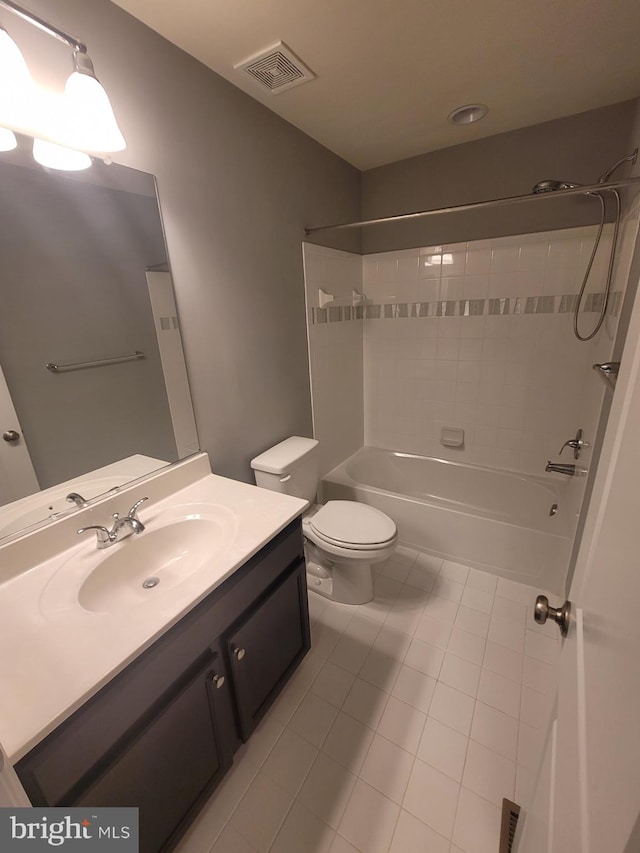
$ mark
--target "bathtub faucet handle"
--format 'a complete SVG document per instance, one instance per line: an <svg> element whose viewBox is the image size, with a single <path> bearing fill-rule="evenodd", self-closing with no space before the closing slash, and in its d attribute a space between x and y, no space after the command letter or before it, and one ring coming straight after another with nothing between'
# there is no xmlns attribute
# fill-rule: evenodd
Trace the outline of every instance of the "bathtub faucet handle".
<svg viewBox="0 0 640 853"><path fill-rule="evenodd" d="M575 438L569 440L564 443L559 452L560 456L566 447L571 447L573 450L574 460L579 459L582 450L589 447L589 443L583 440L583 433L582 429L578 429Z"/></svg>

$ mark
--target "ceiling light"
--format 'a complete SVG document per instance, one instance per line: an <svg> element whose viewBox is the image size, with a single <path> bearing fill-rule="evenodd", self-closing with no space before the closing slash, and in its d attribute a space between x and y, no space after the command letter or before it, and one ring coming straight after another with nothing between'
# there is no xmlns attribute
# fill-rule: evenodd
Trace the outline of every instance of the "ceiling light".
<svg viewBox="0 0 640 853"><path fill-rule="evenodd" d="M480 120L486 116L489 110L487 106L483 104L471 104L456 108L448 116L448 121L453 124L462 125L473 123Z"/></svg>
<svg viewBox="0 0 640 853"><path fill-rule="evenodd" d="M96 78L92 62L83 43L10 0L0 0L0 7L12 12L54 38L64 43L73 50L74 70L68 79L63 94L47 92L35 86L20 50L5 30L0 27L0 128L5 128L5 133L0 135L0 150L10 150L12 130L34 138L34 157L41 163L51 168L84 169L91 165L89 154L105 158L110 154L125 148L126 144L118 126L107 93ZM63 156L62 148L70 150L71 154Z"/></svg>

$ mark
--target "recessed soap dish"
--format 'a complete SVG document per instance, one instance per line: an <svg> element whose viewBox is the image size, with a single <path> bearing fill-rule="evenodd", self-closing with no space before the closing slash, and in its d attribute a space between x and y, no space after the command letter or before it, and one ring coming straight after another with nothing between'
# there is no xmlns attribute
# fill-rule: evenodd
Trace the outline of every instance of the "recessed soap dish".
<svg viewBox="0 0 640 853"><path fill-rule="evenodd" d="M464 446L464 429L456 427L444 427L441 429L440 440L441 444L447 447L455 447L459 448Z"/></svg>

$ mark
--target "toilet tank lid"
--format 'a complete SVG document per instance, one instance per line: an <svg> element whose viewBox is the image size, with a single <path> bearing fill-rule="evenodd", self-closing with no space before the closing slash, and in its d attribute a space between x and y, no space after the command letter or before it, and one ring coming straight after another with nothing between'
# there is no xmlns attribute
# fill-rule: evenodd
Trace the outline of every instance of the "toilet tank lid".
<svg viewBox="0 0 640 853"><path fill-rule="evenodd" d="M292 436L264 452L250 461L252 469L275 474L285 474L293 464L299 461L314 451L318 444L317 440L296 436Z"/></svg>

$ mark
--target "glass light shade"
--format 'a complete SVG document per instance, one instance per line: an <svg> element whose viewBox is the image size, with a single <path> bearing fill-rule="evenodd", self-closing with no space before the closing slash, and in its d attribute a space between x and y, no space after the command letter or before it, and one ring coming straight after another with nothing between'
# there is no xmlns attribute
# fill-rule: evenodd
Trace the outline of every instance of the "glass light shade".
<svg viewBox="0 0 640 853"><path fill-rule="evenodd" d="M40 164L48 168L65 171L79 171L88 168L92 165L91 158L85 153L36 138L34 138L33 155L35 160Z"/></svg>
<svg viewBox="0 0 640 853"><path fill-rule="evenodd" d="M30 73L23 56L15 43L4 29L0 28L0 124L6 126L21 127L29 124L32 104L32 95L33 85Z"/></svg>
<svg viewBox="0 0 640 853"><path fill-rule="evenodd" d="M14 150L17 146L17 141L13 131L0 127L0 151L4 152Z"/></svg>
<svg viewBox="0 0 640 853"><path fill-rule="evenodd" d="M123 150L127 145L117 124L111 104L105 90L96 78L88 74L74 71L67 80L64 94L66 105L67 119L69 123L68 133L70 144L85 151L108 153Z"/></svg>

